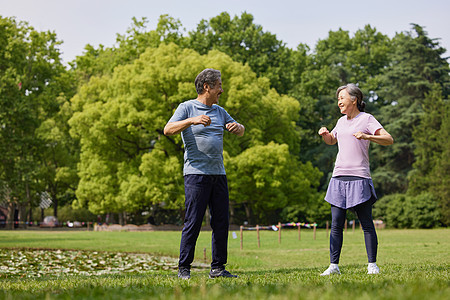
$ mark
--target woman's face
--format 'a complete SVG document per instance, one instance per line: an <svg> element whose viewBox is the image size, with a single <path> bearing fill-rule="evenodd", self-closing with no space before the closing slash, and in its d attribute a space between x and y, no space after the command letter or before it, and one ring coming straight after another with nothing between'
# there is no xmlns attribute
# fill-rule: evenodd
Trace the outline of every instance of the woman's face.
<svg viewBox="0 0 450 300"><path fill-rule="evenodd" d="M344 89L339 92L338 97L338 107L340 108L340 112L347 115L351 114L354 110L355 109L357 109L356 102L356 100L352 101L351 97L348 93L346 89Z"/></svg>

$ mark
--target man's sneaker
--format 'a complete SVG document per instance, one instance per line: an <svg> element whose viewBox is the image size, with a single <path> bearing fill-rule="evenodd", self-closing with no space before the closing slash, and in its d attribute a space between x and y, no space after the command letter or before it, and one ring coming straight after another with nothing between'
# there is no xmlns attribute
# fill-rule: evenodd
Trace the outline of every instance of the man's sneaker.
<svg viewBox="0 0 450 300"><path fill-rule="evenodd" d="M377 263L369 263L368 266L368 273L366 274L378 274L380 273L380 269L379 268L376 264Z"/></svg>
<svg viewBox="0 0 450 300"><path fill-rule="evenodd" d="M328 276L334 274L339 275L341 274L339 268L337 264L330 264L330 266L319 276Z"/></svg>
<svg viewBox="0 0 450 300"><path fill-rule="evenodd" d="M186 279L184 280L190 279L190 269L185 267L179 267L178 276L181 279Z"/></svg>
<svg viewBox="0 0 450 300"><path fill-rule="evenodd" d="M209 273L209 278L216 278L220 277L229 278L236 278L239 276L235 275L234 275L229 272L224 268L213 268L215 269L211 269Z"/></svg>

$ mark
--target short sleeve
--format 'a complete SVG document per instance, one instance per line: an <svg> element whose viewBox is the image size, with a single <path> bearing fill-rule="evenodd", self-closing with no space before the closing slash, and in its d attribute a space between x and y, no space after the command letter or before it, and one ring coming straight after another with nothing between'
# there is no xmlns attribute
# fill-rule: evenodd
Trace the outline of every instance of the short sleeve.
<svg viewBox="0 0 450 300"><path fill-rule="evenodd" d="M226 124L236 122L225 110L226 118Z"/></svg>
<svg viewBox="0 0 450 300"><path fill-rule="evenodd" d="M226 124L236 122L228 113L224 108L221 108L222 114L223 112L225 124L224 125L226 125Z"/></svg>
<svg viewBox="0 0 450 300"><path fill-rule="evenodd" d="M184 103L181 103L177 108L175 111L175 112L168 122L168 123L180 121L184 120L188 118L188 115L186 107Z"/></svg>
<svg viewBox="0 0 450 300"><path fill-rule="evenodd" d="M384 127L371 115L370 114L368 120L367 124L367 128L370 134L375 134L375 132Z"/></svg>
<svg viewBox="0 0 450 300"><path fill-rule="evenodd" d="M338 128L338 124L339 126L340 119L338 119L338 121L335 126L330 133L335 137L333 138L337 138Z"/></svg>

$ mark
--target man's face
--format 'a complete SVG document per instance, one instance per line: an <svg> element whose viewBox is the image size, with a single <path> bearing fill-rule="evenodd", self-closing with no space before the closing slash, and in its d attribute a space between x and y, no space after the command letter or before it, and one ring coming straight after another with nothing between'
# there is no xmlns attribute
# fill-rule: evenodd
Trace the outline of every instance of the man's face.
<svg viewBox="0 0 450 300"><path fill-rule="evenodd" d="M220 96L223 92L221 79L218 79L215 84L213 89L210 86L208 93L209 91L209 96L212 101L213 104L218 104L219 102L219 98Z"/></svg>

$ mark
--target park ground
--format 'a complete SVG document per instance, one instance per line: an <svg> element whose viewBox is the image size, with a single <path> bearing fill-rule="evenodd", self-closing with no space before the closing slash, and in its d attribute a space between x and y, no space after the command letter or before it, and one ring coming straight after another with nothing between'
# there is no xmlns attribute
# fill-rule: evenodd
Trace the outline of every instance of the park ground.
<svg viewBox="0 0 450 300"><path fill-rule="evenodd" d="M239 231L230 232L228 270L238 275L238 279L208 279L211 231L201 232L196 249L196 258L191 280L185 281L177 278L176 263L181 232L167 231L155 232L21 231L0 231L0 299L219 299L231 297L239 299L450 299L450 229L416 230L378 230L379 246L378 259L381 275L366 275L367 260L365 252L363 233L358 229L345 231L343 248L340 264L342 275L327 277L318 276L328 266L328 233L324 230L318 230L315 239L311 229L303 229L299 240L298 230L283 230L280 243L278 232L261 230L259 247L255 231L243 231L242 248Z"/></svg>

